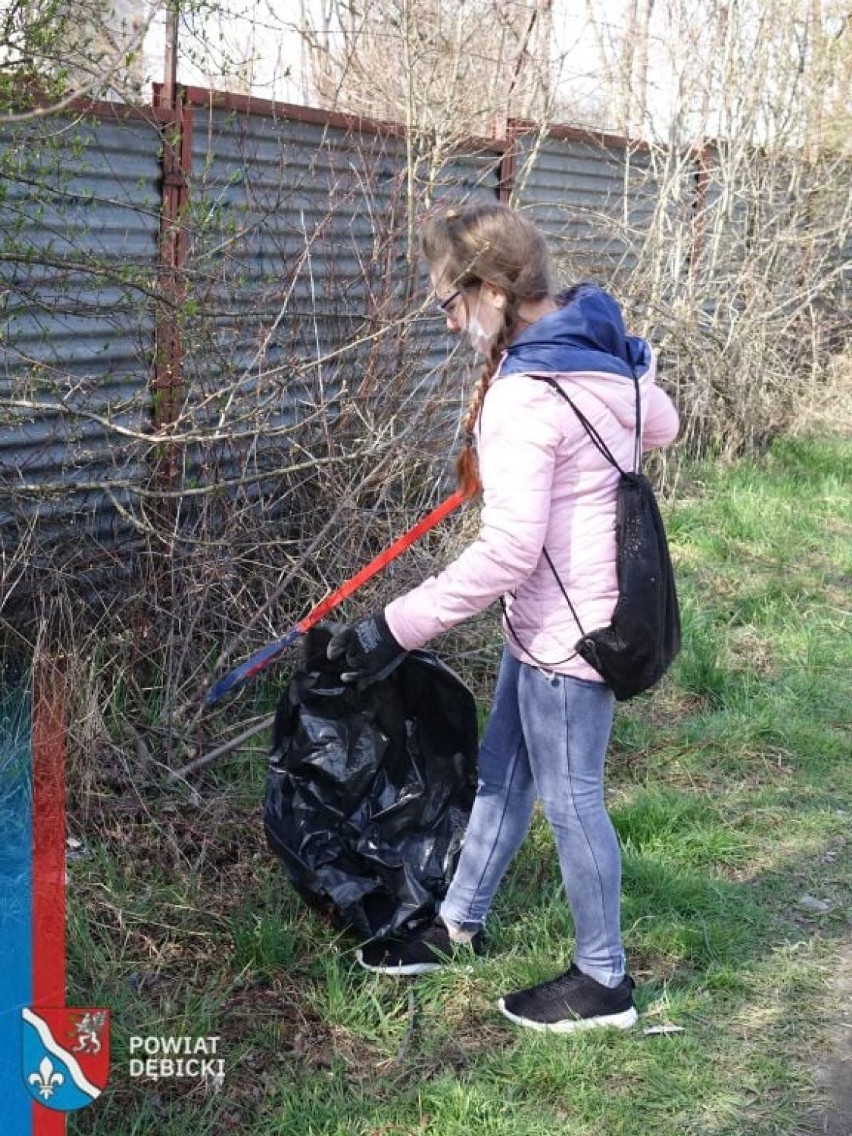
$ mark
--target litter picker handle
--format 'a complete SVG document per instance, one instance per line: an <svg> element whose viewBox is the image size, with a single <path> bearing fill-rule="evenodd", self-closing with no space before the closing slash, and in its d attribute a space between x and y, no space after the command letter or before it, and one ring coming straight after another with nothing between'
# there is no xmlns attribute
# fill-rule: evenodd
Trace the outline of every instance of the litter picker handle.
<svg viewBox="0 0 852 1136"><path fill-rule="evenodd" d="M453 493L400 537L318 604L280 639L262 648L212 685L206 694L205 704L212 707L226 695L267 667L300 637L393 560L458 507L466 498L460 490Z"/></svg>

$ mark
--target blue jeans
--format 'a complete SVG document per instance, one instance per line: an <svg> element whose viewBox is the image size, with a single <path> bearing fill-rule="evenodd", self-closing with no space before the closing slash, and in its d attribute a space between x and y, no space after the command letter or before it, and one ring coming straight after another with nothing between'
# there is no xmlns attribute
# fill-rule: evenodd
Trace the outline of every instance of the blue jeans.
<svg viewBox="0 0 852 1136"><path fill-rule="evenodd" d="M626 971L620 932L620 854L616 835L604 804L603 780L605 756L612 724L614 699L610 689L602 683L547 673L518 661L506 650L500 667L492 710L480 747L478 788L457 869L440 910L442 919L456 927L472 931L483 924L500 881L529 830L537 795L554 833L562 876L575 927L574 961L580 970L607 986L617 986Z"/></svg>

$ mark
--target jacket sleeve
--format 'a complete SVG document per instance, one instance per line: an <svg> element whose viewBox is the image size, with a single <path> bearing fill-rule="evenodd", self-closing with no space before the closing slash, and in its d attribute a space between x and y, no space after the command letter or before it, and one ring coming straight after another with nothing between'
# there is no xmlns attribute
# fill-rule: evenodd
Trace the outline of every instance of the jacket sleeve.
<svg viewBox="0 0 852 1136"><path fill-rule="evenodd" d="M668 394L658 386L652 377L649 381L641 383L641 396L644 404L643 415L642 444L643 453L654 448L667 446L677 437L679 426L679 417L677 409Z"/></svg>
<svg viewBox="0 0 852 1136"><path fill-rule="evenodd" d="M439 633L486 608L504 593L515 588L534 571L541 554L549 519L552 482L560 431L545 384L531 384L522 376L508 376L493 383L484 402L479 439L479 458L483 497L479 536L445 570L390 603L384 613L393 636L407 650L418 648Z"/></svg>

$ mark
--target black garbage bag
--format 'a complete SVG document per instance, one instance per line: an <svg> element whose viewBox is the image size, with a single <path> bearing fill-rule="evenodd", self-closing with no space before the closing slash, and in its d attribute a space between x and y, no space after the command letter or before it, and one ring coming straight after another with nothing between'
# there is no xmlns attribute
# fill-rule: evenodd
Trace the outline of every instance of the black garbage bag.
<svg viewBox="0 0 852 1136"><path fill-rule="evenodd" d="M340 681L340 664L327 661L324 651L332 630L320 625L306 636L304 665L290 681L278 705L272 740L263 821L269 846L282 863L293 886L306 902L329 913L337 923L367 938L381 937L431 918L453 875L475 795L478 739L474 698L458 676L433 656L422 651L411 652L388 678L361 691Z"/></svg>

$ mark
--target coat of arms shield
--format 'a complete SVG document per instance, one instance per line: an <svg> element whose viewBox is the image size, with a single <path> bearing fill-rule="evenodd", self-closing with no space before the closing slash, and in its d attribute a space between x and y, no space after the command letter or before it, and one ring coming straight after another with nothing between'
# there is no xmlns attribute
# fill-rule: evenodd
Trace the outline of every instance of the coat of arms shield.
<svg viewBox="0 0 852 1136"><path fill-rule="evenodd" d="M108 1081L110 1053L110 1010L105 1008L22 1008L22 1073L25 1086L35 1101L49 1109L65 1112L77 1110L90 1104L101 1094Z"/></svg>

